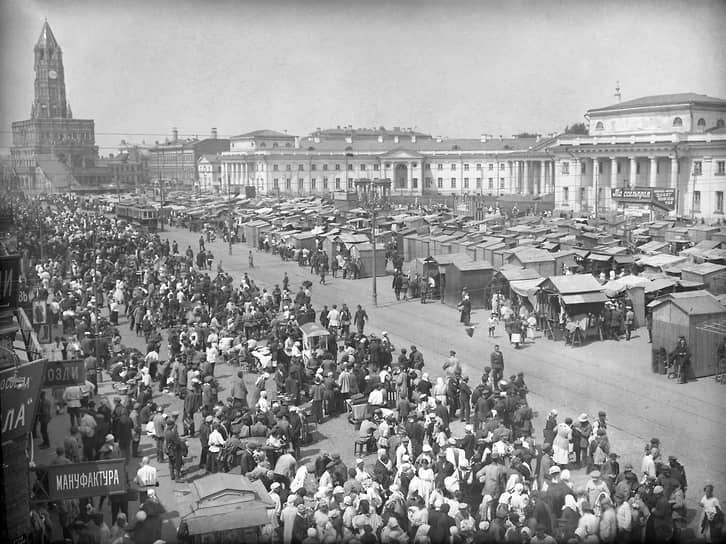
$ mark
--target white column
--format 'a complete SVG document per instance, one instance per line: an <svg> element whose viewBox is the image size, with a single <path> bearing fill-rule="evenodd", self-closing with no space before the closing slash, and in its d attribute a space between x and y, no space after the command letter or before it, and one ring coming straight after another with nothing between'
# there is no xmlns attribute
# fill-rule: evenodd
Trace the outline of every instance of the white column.
<svg viewBox="0 0 726 544"><path fill-rule="evenodd" d="M406 188L409 192L412 188L412 177L413 163L408 163L407 166L407 175Z"/></svg>
<svg viewBox="0 0 726 544"><path fill-rule="evenodd" d="M618 163L617 158L611 156L611 171L610 188L616 188L618 184L618 178L617 169Z"/></svg>
<svg viewBox="0 0 726 544"><path fill-rule="evenodd" d="M508 171L509 169L508 182L509 192L510 194L515 192L515 170L513 161L507 161ZM488 182L484 177L484 170L482 170L482 180L483 186Z"/></svg>
<svg viewBox="0 0 726 544"><path fill-rule="evenodd" d="M650 161L649 178L649 187L655 187L657 179L656 177L657 173L657 157L649 157Z"/></svg>
<svg viewBox="0 0 726 544"><path fill-rule="evenodd" d="M524 194L531 194L529 179L530 176L529 161L525 160L523 167L523 188Z"/></svg>
<svg viewBox="0 0 726 544"><path fill-rule="evenodd" d="M588 200L588 205L592 204L593 208L594 206L596 217L598 214L598 209L601 203L599 202L600 182L599 169L600 161L596 158L592 158L592 198Z"/></svg>
<svg viewBox="0 0 726 544"><path fill-rule="evenodd" d="M670 188L677 189L678 185L678 159L674 156L670 156L670 177L669 182Z"/></svg>
<svg viewBox="0 0 726 544"><path fill-rule="evenodd" d="M546 168L547 162L544 160L540 160L539 181L537 188L537 194L545 193L546 185Z"/></svg>
<svg viewBox="0 0 726 544"><path fill-rule="evenodd" d="M629 183L630 187L635 187L637 184L637 157L630 157L629 162Z"/></svg>

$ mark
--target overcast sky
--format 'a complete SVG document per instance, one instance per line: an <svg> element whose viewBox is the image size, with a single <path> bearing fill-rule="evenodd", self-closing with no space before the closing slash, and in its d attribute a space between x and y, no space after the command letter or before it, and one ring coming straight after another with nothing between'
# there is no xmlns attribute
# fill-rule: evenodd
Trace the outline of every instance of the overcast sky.
<svg viewBox="0 0 726 544"><path fill-rule="evenodd" d="M33 97L33 48L46 16L63 51L68 97L75 117L95 119L97 138L104 156L125 136L137 141L162 140L175 125L184 135L206 135L214 125L225 136L267 127L299 134L338 125L414 127L424 132L453 137L476 137L483 133L507 135L522 131L553 132L582 119L586 109L614 103L615 81L621 81L623 100L649 95L691 91L726 98L726 1L483 1L271 0L203 1L1 0L0 7L0 67L3 73L0 94L0 153L8 153L10 122L28 118Z"/></svg>

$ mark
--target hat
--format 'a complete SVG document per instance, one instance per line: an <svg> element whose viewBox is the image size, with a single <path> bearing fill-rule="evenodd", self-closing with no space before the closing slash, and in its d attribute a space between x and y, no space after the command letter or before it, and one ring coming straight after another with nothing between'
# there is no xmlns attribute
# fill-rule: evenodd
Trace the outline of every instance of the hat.
<svg viewBox="0 0 726 544"><path fill-rule="evenodd" d="M553 465L553 466L549 468L548 472L550 475L559 474L560 474L561 470L559 466L557 465Z"/></svg>
<svg viewBox="0 0 726 544"><path fill-rule="evenodd" d="M609 455L609 457L614 459L620 457L617 453L613 452L612 451Z"/></svg>
<svg viewBox="0 0 726 544"><path fill-rule="evenodd" d="M105 437L105 442L114 442L115 440L115 438L113 434L107 434Z"/></svg>
<svg viewBox="0 0 726 544"><path fill-rule="evenodd" d="M588 418L587 414L583 413L578 417L578 421L581 422L587 422Z"/></svg>
<svg viewBox="0 0 726 544"><path fill-rule="evenodd" d="M333 494L345 493L343 492L345 492L343 487L341 486L336 486L333 490Z"/></svg>
<svg viewBox="0 0 726 544"><path fill-rule="evenodd" d="M601 477L601 474L599 470L595 470L591 472L590 475L592 478L596 479Z"/></svg>
<svg viewBox="0 0 726 544"><path fill-rule="evenodd" d="M658 485L653 489L653 493L656 494L661 494L664 492L664 488L662 486Z"/></svg>
<svg viewBox="0 0 726 544"><path fill-rule="evenodd" d="M365 461L361 458L357 458L356 460L356 464L363 464L364 462Z"/></svg>
<svg viewBox="0 0 726 544"><path fill-rule="evenodd" d="M599 411L598 414L598 416L602 417L606 417L606 415L607 415L605 411Z"/></svg>
<svg viewBox="0 0 726 544"><path fill-rule="evenodd" d="M157 406L156 411L160 413L163 412L163 407L161 406Z"/></svg>
<svg viewBox="0 0 726 544"><path fill-rule="evenodd" d="M383 336L387 336L388 334L388 332L386 331L382 331L381 334Z"/></svg>
<svg viewBox="0 0 726 544"><path fill-rule="evenodd" d="M677 457L673 455L669 455L668 458L669 461L676 461L677 459Z"/></svg>
<svg viewBox="0 0 726 544"><path fill-rule="evenodd" d="M422 449L423 452L431 452L432 450L431 446L427 444L423 446Z"/></svg>
<svg viewBox="0 0 726 544"><path fill-rule="evenodd" d="M207 423L211 423L213 420L214 419L212 415L207 415L209 416L206 416L205 420Z"/></svg>
<svg viewBox="0 0 726 544"><path fill-rule="evenodd" d="M277 482L273 482L270 486L270 490L272 491L280 488L281 486L281 484Z"/></svg>
<svg viewBox="0 0 726 544"><path fill-rule="evenodd" d="M473 425L469 424L466 424L464 429L466 433L467 432L473 432Z"/></svg>
<svg viewBox="0 0 726 544"><path fill-rule="evenodd" d="M627 471L633 471L633 465L630 463L628 463L624 465L624 472Z"/></svg>

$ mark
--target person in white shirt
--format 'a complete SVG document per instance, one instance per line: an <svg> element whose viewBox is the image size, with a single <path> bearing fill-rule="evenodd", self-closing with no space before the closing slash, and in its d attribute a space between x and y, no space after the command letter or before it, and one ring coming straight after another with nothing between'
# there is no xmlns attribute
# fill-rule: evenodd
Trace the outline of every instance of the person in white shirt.
<svg viewBox="0 0 726 544"><path fill-rule="evenodd" d="M336 332L340 326L340 313L335 303L330 310L327 315L329 328L334 332Z"/></svg>
<svg viewBox="0 0 726 544"><path fill-rule="evenodd" d="M147 456L142 458L142 466L138 469L135 480L135 484L139 487L139 504L143 504L147 497L149 488L158 487L158 480L157 469L149 464L151 459Z"/></svg>
<svg viewBox="0 0 726 544"><path fill-rule="evenodd" d="M369 405L375 407L379 407L384 406L385 402L384 401L384 392L383 385L379 384L369 395L368 400Z"/></svg>
<svg viewBox="0 0 726 544"><path fill-rule="evenodd" d="M208 472L217 473L219 455L223 446L224 446L225 442L219 430L219 425L217 422L214 426L212 431L209 436L208 443L209 448L208 455Z"/></svg>

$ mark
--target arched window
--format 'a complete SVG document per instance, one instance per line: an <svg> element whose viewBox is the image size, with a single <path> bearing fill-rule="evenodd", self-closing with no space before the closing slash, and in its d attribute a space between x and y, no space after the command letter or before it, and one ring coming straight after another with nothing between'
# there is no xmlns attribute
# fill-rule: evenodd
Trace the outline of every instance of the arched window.
<svg viewBox="0 0 726 544"><path fill-rule="evenodd" d="M673 121L673 126L676 127L682 127L683 125L682 119L679 117L675 117Z"/></svg>
<svg viewBox="0 0 726 544"><path fill-rule="evenodd" d="M697 126L700 128L702 128L706 126L706 122L704 118L700 118L697 122Z"/></svg>
<svg viewBox="0 0 726 544"><path fill-rule="evenodd" d="M259 147L264 148L266 147L266 143L264 142L260 142Z"/></svg>
<svg viewBox="0 0 726 544"><path fill-rule="evenodd" d="M595 130L603 130L604 127L602 122L597 122L595 128Z"/></svg>
<svg viewBox="0 0 726 544"><path fill-rule="evenodd" d="M718 119L716 123L716 128L723 128L724 126L724 120L722 119Z"/></svg>

